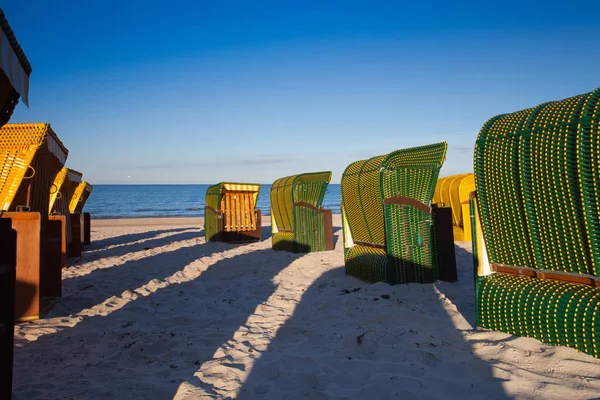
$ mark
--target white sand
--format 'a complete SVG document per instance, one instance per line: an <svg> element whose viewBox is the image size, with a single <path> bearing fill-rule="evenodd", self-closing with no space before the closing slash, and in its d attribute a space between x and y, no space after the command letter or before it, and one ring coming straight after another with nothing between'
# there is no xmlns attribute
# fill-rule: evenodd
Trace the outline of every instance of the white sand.
<svg viewBox="0 0 600 400"><path fill-rule="evenodd" d="M537 341L496 332L473 330L474 308L470 245L457 246L460 282L429 285L408 285L366 284L344 274L341 236L334 251L301 255L272 251L270 239L254 244L237 245L203 242L200 219L142 219L138 220L92 221L93 244L80 260L64 271L63 298L43 320L17 325L16 332L14 391L16 399L169 399L228 398L253 399L432 399L453 398L586 399L600 396L600 360L568 348L547 346ZM269 232L269 218L264 218L265 232ZM334 225L340 226L339 216L335 216Z"/></svg>

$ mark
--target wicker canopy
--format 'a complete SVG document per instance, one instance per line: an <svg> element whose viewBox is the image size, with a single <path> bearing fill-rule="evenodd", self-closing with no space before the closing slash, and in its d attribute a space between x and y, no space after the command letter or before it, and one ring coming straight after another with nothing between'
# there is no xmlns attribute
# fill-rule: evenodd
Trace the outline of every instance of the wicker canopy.
<svg viewBox="0 0 600 400"><path fill-rule="evenodd" d="M381 280L393 283L404 282L408 280L421 281L430 281L436 277L436 269L434 265L434 249L426 246L414 246L406 241L414 241L431 243L431 232L424 229L425 225L430 226L432 222L429 209L439 171L445 158L447 144L444 142L430 145L400 150L385 155L351 163L344 172L341 180L342 207L346 266L348 273L369 281ZM406 269L416 269L415 275L407 276ZM413 204L398 204L399 201Z"/></svg>
<svg viewBox="0 0 600 400"><path fill-rule="evenodd" d="M47 214L50 188L56 175L66 161L68 151L48 124L7 124L0 129L0 210L13 210L18 205L27 205L27 185L23 185L23 181L32 182L32 187L37 189L31 193L32 198L41 196L38 206L34 207L31 199L30 204L32 210ZM42 202L46 207L41 207Z"/></svg>
<svg viewBox="0 0 600 400"><path fill-rule="evenodd" d="M599 218L600 188L600 88L592 92L509 114L500 115L490 119L482 127L475 148L475 178L477 186L477 198L472 200L473 216L479 215L481 228L472 239L478 276L477 285L478 325L515 334L534 337L546 343L566 345L600 357L600 276L600 223Z"/></svg>
<svg viewBox="0 0 600 400"><path fill-rule="evenodd" d="M321 251L326 249L326 242L329 235L325 233L326 216L319 209L321 205L331 178L331 171L298 174L278 179L272 185L270 194L271 206L272 243L273 249L300 252Z"/></svg>
<svg viewBox="0 0 600 400"><path fill-rule="evenodd" d="M470 174L461 174L440 178L437 182L432 203L442 207L450 207L452 212L454 239L457 241L471 241L471 226L469 217L470 213L468 204L470 193L475 190L474 174Z"/></svg>
<svg viewBox="0 0 600 400"><path fill-rule="evenodd" d="M57 175L53 184L50 195L49 212L53 212L59 207L58 202L63 203L67 206L61 208L60 214L64 214L61 209L63 209L69 213L69 206L72 198L73 198L75 191L82 182L82 175L80 172L67 168L63 168Z"/></svg>
<svg viewBox="0 0 600 400"><path fill-rule="evenodd" d="M85 204L91 193L93 189L93 186L87 182L83 181L78 184L70 201L69 205L69 209L70 213L77 213L75 212L81 213Z"/></svg>
<svg viewBox="0 0 600 400"><path fill-rule="evenodd" d="M2 10L0 8L0 127L8 122L20 97L22 97L25 104L29 104L28 96L29 88L29 77L31 73L31 66L19 44Z"/></svg>

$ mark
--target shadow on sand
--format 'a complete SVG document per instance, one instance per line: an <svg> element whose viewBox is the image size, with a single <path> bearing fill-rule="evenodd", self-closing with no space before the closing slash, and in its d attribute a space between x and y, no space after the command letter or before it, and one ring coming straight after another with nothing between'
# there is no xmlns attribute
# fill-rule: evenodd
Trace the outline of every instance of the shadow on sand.
<svg viewBox="0 0 600 400"><path fill-rule="evenodd" d="M471 344L465 340L443 307L433 285L415 284L392 286L380 283L370 285L347 275L342 267L327 272L317 279L305 293L294 313L279 330L266 351L258 357L249 376L238 395L238 399L426 399L432 398L491 399L507 399L501 380L493 377L491 365L473 355Z"/></svg>
<svg viewBox="0 0 600 400"><path fill-rule="evenodd" d="M128 273L139 277L139 281L124 282L112 293L106 293L99 281L99 274L107 274L101 279L118 280L119 276L108 271L98 271L94 277L86 278L86 283L95 285L88 290L90 297L103 300L122 289L132 290L152 279L161 279L176 272L180 283L155 283L153 292L143 295L133 295L128 303L104 316L83 317L74 327L65 325L57 332L43 336L32 342L19 341L15 357L15 399L50 398L76 399L85 398L119 399L130 398L146 398L167 399L172 398L181 382L190 378L202 363L212 359L213 355L274 291L273 277L301 255L263 250L237 255L217 261L206 270L204 262L199 258L223 249L221 244L210 243L177 250L167 254L153 256L117 267L131 269ZM53 376L38 384L32 376ZM82 307L74 304L68 312L76 312ZM184 268L193 260L192 268ZM227 245L228 250L237 246ZM138 276L133 272L140 269Z"/></svg>
<svg viewBox="0 0 600 400"><path fill-rule="evenodd" d="M130 243L150 238L166 233L170 233L186 231L193 228L176 228L172 229L167 229L148 231L137 233L128 234L97 240L92 239L91 245L86 249L92 251L103 249L107 247L121 244L126 243Z"/></svg>
<svg viewBox="0 0 600 400"><path fill-rule="evenodd" d="M199 228L189 228L184 232L180 231L163 237L147 239L142 242L137 242L142 239L133 240L124 245L112 248L106 248L95 251L92 249L87 249L82 257L77 259L78 261L69 266L75 266L109 257L119 257L134 252L146 250L150 250L154 248L164 246L176 242L190 239L199 238L204 236L204 230L200 230ZM162 232L155 235L163 234L168 232Z"/></svg>

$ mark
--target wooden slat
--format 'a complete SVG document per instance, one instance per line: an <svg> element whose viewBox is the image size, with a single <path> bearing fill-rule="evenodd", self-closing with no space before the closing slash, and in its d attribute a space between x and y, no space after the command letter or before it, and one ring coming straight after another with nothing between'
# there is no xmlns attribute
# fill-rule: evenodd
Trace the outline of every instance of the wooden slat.
<svg viewBox="0 0 600 400"><path fill-rule="evenodd" d="M251 223L251 230L256 230L257 223L256 219L255 206L253 202L254 193L250 193L248 194L249 208L249 212Z"/></svg>
<svg viewBox="0 0 600 400"><path fill-rule="evenodd" d="M549 280L579 284L600 288L600 278L590 275L580 274L568 272L545 270L538 270L526 267L519 267L497 264L491 264L492 271L499 273L524 276L546 280Z"/></svg>
<svg viewBox="0 0 600 400"><path fill-rule="evenodd" d="M235 203L235 219L236 217L235 224L235 229L236 231L240 231L242 230L241 221L241 211L240 198L239 193L238 193L233 194L233 195Z"/></svg>
<svg viewBox="0 0 600 400"><path fill-rule="evenodd" d="M225 207L224 209L226 214L225 227L225 231L230 231L232 218L231 209L231 204L230 193L225 193L224 195Z"/></svg>

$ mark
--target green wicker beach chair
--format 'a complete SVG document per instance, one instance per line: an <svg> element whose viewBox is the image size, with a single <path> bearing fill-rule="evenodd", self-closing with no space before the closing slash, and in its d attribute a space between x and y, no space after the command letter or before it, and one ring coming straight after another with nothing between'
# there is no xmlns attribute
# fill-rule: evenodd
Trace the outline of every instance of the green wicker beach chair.
<svg viewBox="0 0 600 400"><path fill-rule="evenodd" d="M427 283L438 279L439 265L434 229L435 211L430 206L439 171L445 158L446 142L402 150L350 164L343 173L341 184L343 229L346 272L368 282L384 281L392 284L414 282ZM449 235L452 237L451 214L449 214ZM452 244L452 257L455 249ZM447 262L455 263L454 259Z"/></svg>
<svg viewBox="0 0 600 400"><path fill-rule="evenodd" d="M331 171L307 173L280 178L273 183L270 194L271 206L272 248L276 250L285 250L300 253L333 250L333 240L332 211L324 209L321 205L331 178Z"/></svg>
<svg viewBox="0 0 600 400"><path fill-rule="evenodd" d="M222 182L208 188L206 194L205 219L205 236L207 241L240 242L261 241L261 215L260 210L255 208L260 189L260 184L236 183Z"/></svg>
<svg viewBox="0 0 600 400"><path fill-rule="evenodd" d="M492 118L481 129L475 148L475 176L477 192L471 201L472 219L480 217L480 223L473 224L473 248L476 272L477 324L482 327L535 338L547 343L566 345L600 358L600 226L598 210L600 199L600 138L598 126L600 119L600 88L593 92L559 101L542 104L533 108Z"/></svg>

